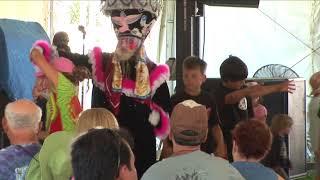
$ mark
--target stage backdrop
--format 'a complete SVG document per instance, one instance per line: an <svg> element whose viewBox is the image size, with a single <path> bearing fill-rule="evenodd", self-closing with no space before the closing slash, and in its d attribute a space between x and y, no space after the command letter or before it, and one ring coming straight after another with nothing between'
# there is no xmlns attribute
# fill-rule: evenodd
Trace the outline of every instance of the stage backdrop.
<svg viewBox="0 0 320 180"><path fill-rule="evenodd" d="M16 99L25 98L32 99L32 87L35 81L34 74L34 69L30 62L29 57L29 53L33 43L37 40L41 39L49 41L49 39L46 33L39 23L35 22L29 22L7 19L0 19L0 64L1 62L0 71L0 89L5 90L10 97Z"/></svg>

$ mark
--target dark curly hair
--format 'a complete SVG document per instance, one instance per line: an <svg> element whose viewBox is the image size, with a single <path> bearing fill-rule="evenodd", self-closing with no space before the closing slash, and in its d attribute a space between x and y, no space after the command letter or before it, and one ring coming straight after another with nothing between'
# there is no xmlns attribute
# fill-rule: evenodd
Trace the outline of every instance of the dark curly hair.
<svg viewBox="0 0 320 180"><path fill-rule="evenodd" d="M239 58L235 56L230 56L221 64L220 69L220 75L222 80L225 81L238 81L246 79L248 75L248 69L245 63Z"/></svg>
<svg viewBox="0 0 320 180"><path fill-rule="evenodd" d="M75 179L80 180L89 180L93 179L95 180L116 179L119 175L119 168L124 165L127 166L130 171L134 168L130 163L130 159L134 158L133 154L132 154L130 145L132 145L133 139L126 139L132 137L127 134L126 135L127 131L120 130L102 129L91 129L85 134L77 138L72 145L71 152L71 160L73 172Z"/></svg>
<svg viewBox="0 0 320 180"><path fill-rule="evenodd" d="M239 153L243 156L247 158L251 158L258 159L263 158L271 148L272 140L272 134L270 128L264 123L260 122L256 120L248 120L250 121L245 121L241 122L234 128L233 133L233 139L238 147L239 151Z"/></svg>

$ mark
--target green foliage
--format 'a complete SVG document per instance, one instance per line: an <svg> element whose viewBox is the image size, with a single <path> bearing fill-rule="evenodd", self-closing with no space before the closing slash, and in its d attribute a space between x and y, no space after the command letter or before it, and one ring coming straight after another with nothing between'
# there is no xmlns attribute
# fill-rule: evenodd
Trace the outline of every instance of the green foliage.
<svg viewBox="0 0 320 180"><path fill-rule="evenodd" d="M70 7L69 11L70 21L71 24L79 24L80 22L80 1L78 0L76 1L74 1Z"/></svg>

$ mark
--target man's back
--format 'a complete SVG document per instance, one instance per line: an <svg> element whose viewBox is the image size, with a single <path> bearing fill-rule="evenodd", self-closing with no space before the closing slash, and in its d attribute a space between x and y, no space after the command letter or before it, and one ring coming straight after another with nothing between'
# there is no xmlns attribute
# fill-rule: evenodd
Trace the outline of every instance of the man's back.
<svg viewBox="0 0 320 180"><path fill-rule="evenodd" d="M157 163L148 169L146 173L143 175L142 180L185 180L183 179L192 180L204 180L208 179L213 180L243 180L243 178L238 171L234 168L226 161L220 158L215 157L207 154L201 151L194 151L194 152L182 155L171 157L162 161Z"/></svg>
<svg viewBox="0 0 320 180"><path fill-rule="evenodd" d="M19 145L12 145L8 147L1 150L0 151L0 180L16 180L24 179L25 174L27 170L29 164L34 155L40 150L41 146L39 144L33 143L35 144Z"/></svg>

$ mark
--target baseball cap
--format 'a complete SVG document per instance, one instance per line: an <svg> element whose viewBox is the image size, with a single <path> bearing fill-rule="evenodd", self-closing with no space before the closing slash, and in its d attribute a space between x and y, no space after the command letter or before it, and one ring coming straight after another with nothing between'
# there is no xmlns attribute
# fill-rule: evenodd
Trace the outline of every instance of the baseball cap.
<svg viewBox="0 0 320 180"><path fill-rule="evenodd" d="M205 106L199 104L192 100L186 100L176 105L173 110L171 116L171 130L173 134L175 142L178 144L188 146L194 146L199 145L205 141L207 133L208 127L208 114Z"/></svg>

